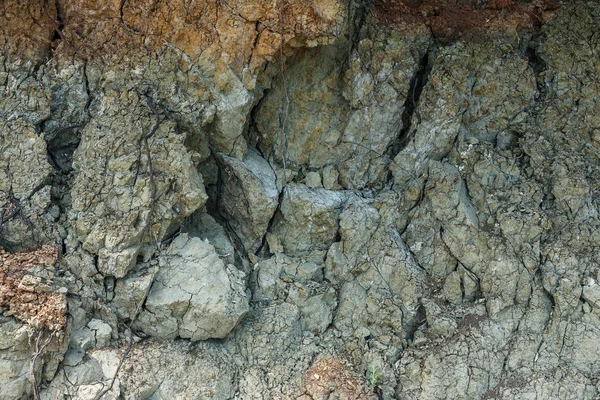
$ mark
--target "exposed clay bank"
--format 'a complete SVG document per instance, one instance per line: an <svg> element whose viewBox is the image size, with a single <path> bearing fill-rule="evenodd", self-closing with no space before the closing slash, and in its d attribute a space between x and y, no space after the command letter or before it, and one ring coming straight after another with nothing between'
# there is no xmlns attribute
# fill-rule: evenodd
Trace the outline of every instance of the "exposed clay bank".
<svg viewBox="0 0 600 400"><path fill-rule="evenodd" d="M242 399L592 399L600 397L600 289L599 282L600 92L600 7L596 2L514 1L153 1L4 1L0 6L0 86L0 269L0 398L161 399L173 398Z"/></svg>

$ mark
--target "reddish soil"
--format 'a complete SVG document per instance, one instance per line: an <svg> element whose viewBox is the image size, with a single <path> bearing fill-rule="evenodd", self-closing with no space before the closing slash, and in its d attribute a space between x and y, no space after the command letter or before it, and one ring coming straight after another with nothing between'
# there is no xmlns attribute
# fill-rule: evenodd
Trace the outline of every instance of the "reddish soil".
<svg viewBox="0 0 600 400"><path fill-rule="evenodd" d="M338 399L357 400L362 400L377 399L377 397L353 369L342 360L338 359L323 359L316 362L306 371L303 381L302 394L297 400L312 400L334 398Z"/></svg>
<svg viewBox="0 0 600 400"><path fill-rule="evenodd" d="M559 5L557 0L530 0L524 1L500 0L374 0L372 7L372 12L379 22L386 25L407 24L426 24L438 40L443 43L465 40L473 41L482 40L499 33L523 32L537 30L550 17L552 13Z"/></svg>
<svg viewBox="0 0 600 400"><path fill-rule="evenodd" d="M41 272L53 269L58 257L58 249L46 246L38 250L30 252L13 254L5 252L0 246L0 310L7 316L12 316L37 328L43 328L53 331L62 330L66 324L66 301L63 294L50 291L50 282L35 275L46 275Z"/></svg>

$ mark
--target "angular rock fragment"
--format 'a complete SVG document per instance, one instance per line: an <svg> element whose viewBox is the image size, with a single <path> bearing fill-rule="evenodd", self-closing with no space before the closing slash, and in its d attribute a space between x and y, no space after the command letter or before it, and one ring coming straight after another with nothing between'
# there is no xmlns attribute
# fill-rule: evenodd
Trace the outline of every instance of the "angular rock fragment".
<svg viewBox="0 0 600 400"><path fill-rule="evenodd" d="M304 326L306 330L315 333L321 333L325 332L332 322L334 316L333 311L337 305L336 294L334 290L330 288L326 293L320 294L310 297L303 302L302 305L301 315L304 321Z"/></svg>
<svg viewBox="0 0 600 400"><path fill-rule="evenodd" d="M582 298L591 304L594 308L600 308L600 287L594 280L590 279L590 281L587 285L583 287L582 294Z"/></svg>
<svg viewBox="0 0 600 400"><path fill-rule="evenodd" d="M211 216L203 210L199 210L186 220L186 222L182 231L188 233L190 237L198 237L204 241L208 240L215 248L220 257L228 264L235 264L235 250L228 234L223 227Z"/></svg>
<svg viewBox="0 0 600 400"><path fill-rule="evenodd" d="M154 279L156 271L153 270L131 273L123 279L117 280L114 291L114 297L110 304L115 310L118 317L131 320L140 312L140 308L149 291Z"/></svg>
<svg viewBox="0 0 600 400"><path fill-rule="evenodd" d="M273 169L266 160L262 158L256 150L249 150L245 158L241 160L223 155L219 157L223 164L221 171L222 188L218 206L221 213L228 221L232 228L241 239L247 251L253 253L260 247L264 236L278 204L280 185Z"/></svg>
<svg viewBox="0 0 600 400"><path fill-rule="evenodd" d="M244 274L230 264L226 265L221 259L212 245L197 238L191 238L185 233L175 239L165 254L159 257L160 268L146 301L144 310L136 321L135 326L149 335L163 339L168 339L177 337L188 338L194 341L226 337L248 312L248 301L245 291Z"/></svg>

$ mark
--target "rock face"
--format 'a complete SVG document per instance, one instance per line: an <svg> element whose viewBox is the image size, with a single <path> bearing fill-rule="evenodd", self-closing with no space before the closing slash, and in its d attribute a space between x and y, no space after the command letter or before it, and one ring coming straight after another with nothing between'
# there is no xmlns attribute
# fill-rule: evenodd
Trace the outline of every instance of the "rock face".
<svg viewBox="0 0 600 400"><path fill-rule="evenodd" d="M192 155L184 148L185 132L179 132L174 122L163 122L150 98L143 99L135 92L114 92L104 96L87 127L83 131L80 145L74 155L73 165L76 175L71 193L72 199L71 218L74 222L74 227L83 249L99 255L98 268L102 274L122 278L133 268L142 243L160 241L180 222L205 203L206 197L201 177L193 166ZM128 108L129 112L120 118L118 109Z"/></svg>
<svg viewBox="0 0 600 400"><path fill-rule="evenodd" d="M309 189L303 185L290 185L284 191L279 214L275 216L272 233L281 240L285 254L305 256L312 252L324 251L335 241L339 226L339 215L348 199L348 194L343 192L329 191L322 189Z"/></svg>
<svg viewBox="0 0 600 400"><path fill-rule="evenodd" d="M2 236L0 244L12 251L34 247L39 240L48 241L47 233L43 229L43 215L51 203L50 187L47 182L52 169L47 160L46 143L37 133L35 126L41 122L47 112L49 94L40 87L40 83L26 77L22 88L36 98L30 104L22 98L2 99L6 106L3 106L0 142L0 203L2 207ZM10 86L18 83L7 80L4 91L11 91ZM18 172L24 170L31 170L26 175ZM42 90L37 96L33 94L37 90Z"/></svg>
<svg viewBox="0 0 600 400"><path fill-rule="evenodd" d="M0 398L205 399L600 399L600 258L597 249L600 238L600 61L600 7L596 1L315 0L35 1L0 1L0 320Z"/></svg>

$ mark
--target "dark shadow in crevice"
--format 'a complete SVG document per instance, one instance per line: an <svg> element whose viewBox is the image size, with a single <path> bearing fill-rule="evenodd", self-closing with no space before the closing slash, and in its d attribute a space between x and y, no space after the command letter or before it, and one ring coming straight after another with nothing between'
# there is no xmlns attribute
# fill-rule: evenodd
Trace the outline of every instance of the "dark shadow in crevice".
<svg viewBox="0 0 600 400"><path fill-rule="evenodd" d="M60 174L69 174L73 169L72 165L73 159L73 155L81 140L81 130L84 125L71 125L53 130L43 135L47 144L47 156L49 164L53 167L56 172ZM45 123L41 128L43 132L47 132L47 127Z"/></svg>
<svg viewBox="0 0 600 400"><path fill-rule="evenodd" d="M536 81L537 92L535 98L535 104L544 103L548 94L547 86L545 80L547 65L537 50L537 41L535 37L529 41L527 48L525 52L525 56L530 67L533 70Z"/></svg>
<svg viewBox="0 0 600 400"><path fill-rule="evenodd" d="M404 108L401 120L402 122L402 127L395 140L388 148L386 153L392 161L405 147L406 147L412 136L417 125L421 123L421 118L418 109L419 102L423 89L427 83L431 72L432 67L430 61L430 52L429 50L420 58L416 72L411 79L408 92L404 104Z"/></svg>
<svg viewBox="0 0 600 400"><path fill-rule="evenodd" d="M406 342L412 342L416 333L422 325L423 326L426 322L426 310L423 305L419 305L419 306L415 315L406 325L405 328L407 332L405 338Z"/></svg>

